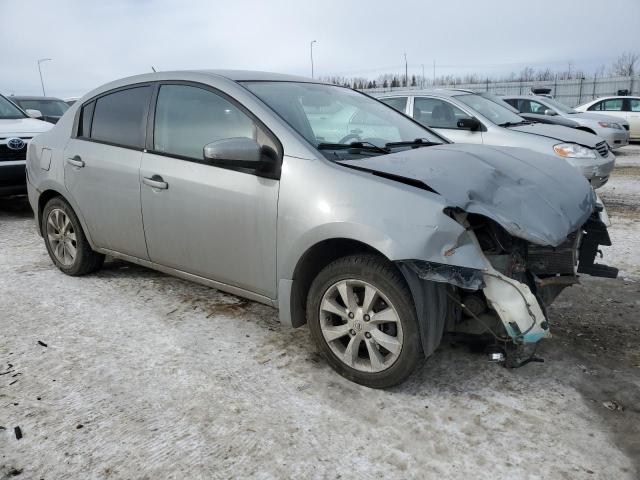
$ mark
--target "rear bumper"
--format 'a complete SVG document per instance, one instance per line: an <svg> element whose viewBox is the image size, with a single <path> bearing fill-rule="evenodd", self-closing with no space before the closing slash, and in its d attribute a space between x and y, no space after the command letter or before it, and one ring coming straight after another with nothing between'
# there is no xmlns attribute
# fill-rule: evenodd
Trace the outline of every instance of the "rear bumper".
<svg viewBox="0 0 640 480"><path fill-rule="evenodd" d="M0 196L19 194L26 192L26 179L25 160L17 160L15 161L0 161Z"/></svg>

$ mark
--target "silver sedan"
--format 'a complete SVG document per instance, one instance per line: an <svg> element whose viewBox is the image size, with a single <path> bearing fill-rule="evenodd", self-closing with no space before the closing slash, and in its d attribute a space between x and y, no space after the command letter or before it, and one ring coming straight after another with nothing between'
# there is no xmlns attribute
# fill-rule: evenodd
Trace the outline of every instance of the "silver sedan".
<svg viewBox="0 0 640 480"><path fill-rule="evenodd" d="M599 244L610 244L593 192L587 181L565 162L525 149L454 144L375 99L353 90L299 77L244 71L157 72L116 81L90 92L71 106L52 130L34 138L27 149L28 196L49 256L62 273L78 276L99 270L106 254L277 307L283 324L297 327L307 323L312 336L329 364L346 378L371 387L385 387L404 381L424 357L432 355L446 332L492 331L494 357L511 367L521 365L539 340L550 335L546 305L565 287L577 282L576 272L615 277L616 269L593 263Z"/></svg>
<svg viewBox="0 0 640 480"><path fill-rule="evenodd" d="M613 116L610 116L587 112L580 112L569 107L555 100L548 97L531 95L523 95L521 96L503 96L502 98L521 112L542 114L552 116L558 115L574 121L580 124L579 128L605 139L612 149L616 149L629 144L629 124L627 120Z"/></svg>

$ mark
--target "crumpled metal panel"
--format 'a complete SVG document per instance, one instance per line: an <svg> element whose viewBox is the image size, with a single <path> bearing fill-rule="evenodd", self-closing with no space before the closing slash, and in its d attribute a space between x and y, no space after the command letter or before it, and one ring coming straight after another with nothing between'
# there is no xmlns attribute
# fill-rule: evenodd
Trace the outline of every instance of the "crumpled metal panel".
<svg viewBox="0 0 640 480"><path fill-rule="evenodd" d="M442 339L449 309L449 301L446 289L451 288L448 284L432 281L424 280L419 277L416 271L405 262L397 262L398 267L407 281L413 297L417 315L423 352L426 357L430 356L440 344Z"/></svg>
<svg viewBox="0 0 640 480"><path fill-rule="evenodd" d="M536 244L556 246L562 243L570 233L582 226L594 209L595 195L592 188L576 169L563 160L526 149L457 144L450 144L408 150L388 155L355 160L345 160L338 163L353 168L373 172L380 172L422 182L446 199L450 206L459 208L469 213L481 214L496 221L511 234Z"/></svg>
<svg viewBox="0 0 640 480"><path fill-rule="evenodd" d="M471 268L441 264L419 260L406 260L395 263L406 265L416 273L420 279L426 280L454 285L465 289L474 290L478 290L484 288L483 274L481 270Z"/></svg>

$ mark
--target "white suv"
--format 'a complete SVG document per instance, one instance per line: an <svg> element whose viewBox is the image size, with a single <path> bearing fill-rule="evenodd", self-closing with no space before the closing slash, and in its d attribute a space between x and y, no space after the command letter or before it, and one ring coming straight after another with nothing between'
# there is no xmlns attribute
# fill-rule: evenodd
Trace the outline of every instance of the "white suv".
<svg viewBox="0 0 640 480"><path fill-rule="evenodd" d="M50 129L54 125L31 117L41 116L39 111L30 111L28 115L0 94L0 196L22 193L26 193L25 166L27 144L34 136Z"/></svg>

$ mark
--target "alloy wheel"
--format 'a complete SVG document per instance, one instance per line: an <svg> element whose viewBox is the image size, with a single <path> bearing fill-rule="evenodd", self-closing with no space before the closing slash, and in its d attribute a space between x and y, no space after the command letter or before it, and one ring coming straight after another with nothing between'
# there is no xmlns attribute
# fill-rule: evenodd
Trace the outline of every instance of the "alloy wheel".
<svg viewBox="0 0 640 480"><path fill-rule="evenodd" d="M58 261L65 266L70 266L74 263L77 253L77 240L73 225L68 215L62 209L54 208L49 213L46 225L46 231L47 237L51 250Z"/></svg>
<svg viewBox="0 0 640 480"><path fill-rule="evenodd" d="M327 289L320 303L320 327L324 338L331 350L343 363L358 371L375 373L385 370L393 365L398 358L402 349L403 341L402 325L396 309L381 291L369 283L354 279L347 279L335 283Z"/></svg>

